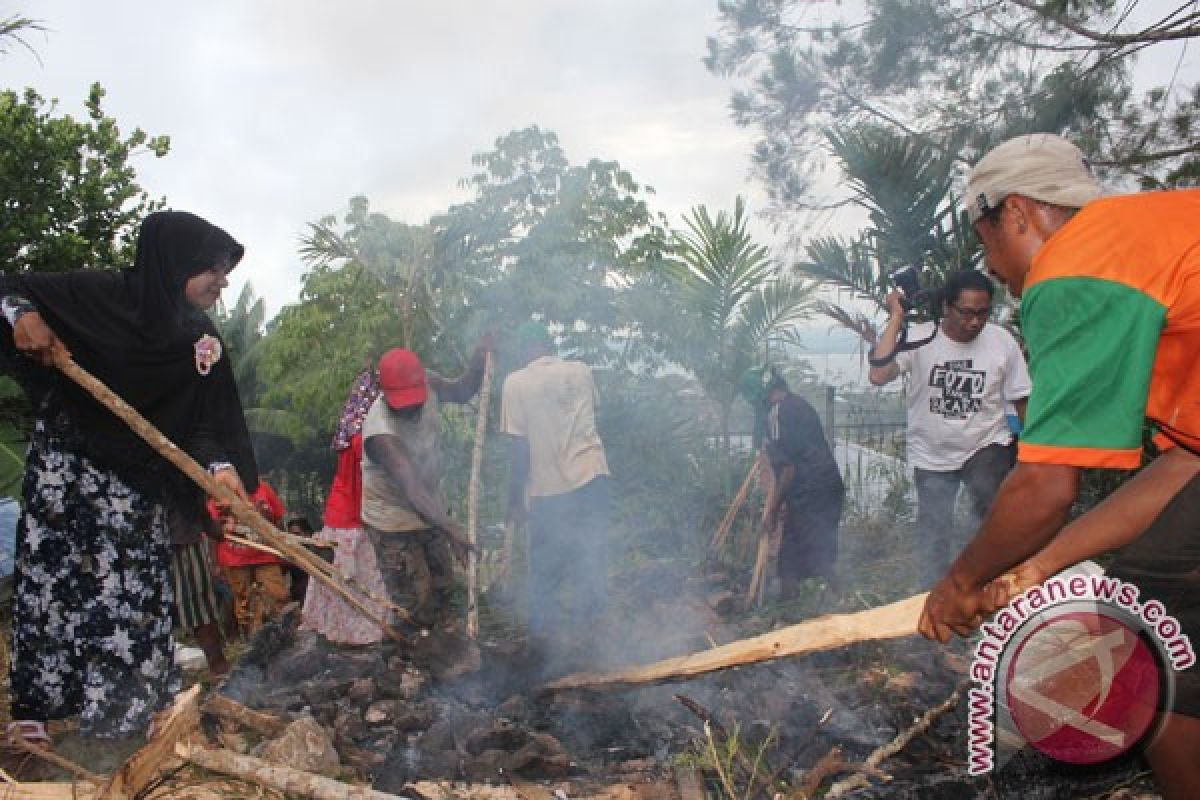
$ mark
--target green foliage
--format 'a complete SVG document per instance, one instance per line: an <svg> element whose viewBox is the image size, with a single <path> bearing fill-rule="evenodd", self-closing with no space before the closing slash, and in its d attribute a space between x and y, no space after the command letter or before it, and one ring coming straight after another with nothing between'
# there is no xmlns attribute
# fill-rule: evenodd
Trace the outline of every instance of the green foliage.
<svg viewBox="0 0 1200 800"><path fill-rule="evenodd" d="M553 133L531 127L499 137L493 150L473 157L478 171L462 182L476 193L473 199L432 218L438 253L464 281L469 303L489 311L491 323L506 331L534 315L562 329L570 346L601 363L614 358L607 337L633 321L624 315L620 295L647 275L660 261L665 239L664 219L650 211L645 197L653 191L640 185L617 162L593 159L582 165L571 165Z"/></svg>
<svg viewBox="0 0 1200 800"><path fill-rule="evenodd" d="M791 328L811 314L816 286L779 273L765 246L755 243L748 231L744 201L738 197L732 215L722 211L714 218L703 205L684 218L685 230L673 232L672 254L678 259L670 265L665 297L673 313L661 321L668 357L693 374L717 409L723 438L728 436L728 419L741 375L764 357L769 340L788 341Z"/></svg>
<svg viewBox="0 0 1200 800"><path fill-rule="evenodd" d="M163 205L162 200L151 200L138 184L130 158L145 151L162 158L170 147L166 136L151 137L139 128L123 138L115 120L105 115L100 105L105 91L94 83L86 100L87 120L79 121L68 115L55 116L56 102L47 102L30 88L21 95L11 90L0 92L0 267L6 272L67 270L82 267L125 267L132 259L133 236L142 217Z"/></svg>
<svg viewBox="0 0 1200 800"><path fill-rule="evenodd" d="M1130 71L1136 52L1165 40L1193 37L1200 31L1181 0L1152 29L1132 31L1126 9L1106 0L1044 5L1024 0L1008 3L972 0L869 0L864 4L815 4L794 0L721 0L721 34L709 40L708 69L738 82L731 104L736 121L761 133L752 156L777 213L824 207L831 199L820 196L813 181L831 145L824 134L831 125L846 130L874 124L970 163L994 143L1022 132L1051 131L1069 135L1101 166L1133 172L1148 185L1194 183L1199 144L1193 132L1197 110L1195 85L1180 92L1173 82L1138 98L1131 89Z"/></svg>
<svg viewBox="0 0 1200 800"><path fill-rule="evenodd" d="M866 210L870 224L854 238L826 237L813 239L804 247L808 259L795 265L802 274L882 306L884 296L894 288L887 277L891 270L911 265L925 273L926 284L939 285L953 271L974 268L982 258L979 243L962 212L955 207L950 192L956 164L945 152L918 138L873 125L827 131L828 140L845 175L853 203ZM854 314L834 306L826 312L844 325Z"/></svg>

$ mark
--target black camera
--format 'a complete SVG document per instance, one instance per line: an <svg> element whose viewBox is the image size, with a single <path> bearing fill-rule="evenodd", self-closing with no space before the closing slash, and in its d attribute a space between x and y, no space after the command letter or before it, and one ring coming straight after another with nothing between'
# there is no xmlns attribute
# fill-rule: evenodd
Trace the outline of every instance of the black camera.
<svg viewBox="0 0 1200 800"><path fill-rule="evenodd" d="M931 291L920 287L919 274L916 267L910 265L895 270L889 273L889 277L899 290L903 291L904 297L900 301L906 311L911 311L929 300Z"/></svg>

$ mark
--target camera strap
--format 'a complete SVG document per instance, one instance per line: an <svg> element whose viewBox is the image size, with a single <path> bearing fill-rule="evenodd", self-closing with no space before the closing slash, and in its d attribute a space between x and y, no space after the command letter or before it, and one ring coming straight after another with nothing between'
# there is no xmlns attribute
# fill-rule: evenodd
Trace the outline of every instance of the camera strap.
<svg viewBox="0 0 1200 800"><path fill-rule="evenodd" d="M908 327L907 323L902 327L895 346L890 353L885 356L878 358L868 355L868 362L871 367L883 367L893 362L899 352L914 350L932 342L939 330L939 322L935 320L932 331L927 337L914 341L908 341Z"/></svg>

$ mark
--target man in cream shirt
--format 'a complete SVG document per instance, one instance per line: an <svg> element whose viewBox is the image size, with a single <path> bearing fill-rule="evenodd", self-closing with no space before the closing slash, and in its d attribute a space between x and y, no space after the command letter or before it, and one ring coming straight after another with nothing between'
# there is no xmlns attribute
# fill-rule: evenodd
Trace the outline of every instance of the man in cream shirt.
<svg viewBox="0 0 1200 800"><path fill-rule="evenodd" d="M537 322L525 322L517 331L519 363L525 365L508 376L502 389L502 431L512 437L508 520L514 522L524 518L528 496L529 524L530 625L532 633L554 648L574 639L575 657L587 660L580 646L596 640L594 634L607 604L607 550L609 507L608 469L603 445L596 431L594 415L595 389L590 368L581 362L558 358L548 330Z"/></svg>

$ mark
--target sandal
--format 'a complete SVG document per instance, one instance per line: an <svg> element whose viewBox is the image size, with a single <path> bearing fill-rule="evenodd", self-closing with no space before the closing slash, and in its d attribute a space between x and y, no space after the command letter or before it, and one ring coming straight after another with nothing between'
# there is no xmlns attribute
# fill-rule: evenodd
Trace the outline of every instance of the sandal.
<svg viewBox="0 0 1200 800"><path fill-rule="evenodd" d="M42 747L49 747L52 743L44 722L35 720L17 720L8 724L6 733L8 742L15 745L22 741Z"/></svg>

